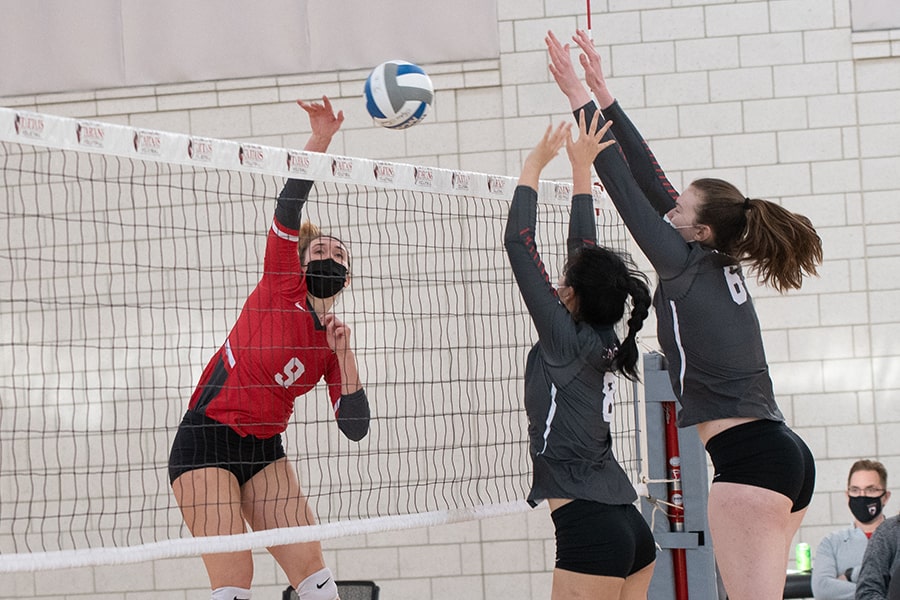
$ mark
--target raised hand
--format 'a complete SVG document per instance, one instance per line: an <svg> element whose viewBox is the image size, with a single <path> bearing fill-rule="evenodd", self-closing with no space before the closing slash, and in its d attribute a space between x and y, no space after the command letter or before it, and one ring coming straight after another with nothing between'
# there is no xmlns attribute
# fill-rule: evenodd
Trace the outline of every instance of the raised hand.
<svg viewBox="0 0 900 600"><path fill-rule="evenodd" d="M562 45L552 31L548 31L545 41L548 49L549 61L549 69L560 89L567 97L573 110L584 105L591 100L588 92L576 73L571 60L569 44Z"/></svg>
<svg viewBox="0 0 900 600"><path fill-rule="evenodd" d="M532 162L537 168L542 169L556 156L568 139L571 128L571 123L561 122L555 126L549 125L541 139L532 150L526 159L526 163Z"/></svg>
<svg viewBox="0 0 900 600"><path fill-rule="evenodd" d="M596 97L601 109L606 108L614 102L615 98L608 90L602 68L601 58L594 45L593 41L584 30L576 30L573 40L579 46L582 51L579 59L585 73L585 80L589 87Z"/></svg>
<svg viewBox="0 0 900 600"><path fill-rule="evenodd" d="M574 171L578 169L590 170L591 165L599 152L615 143L615 140L601 141L613 122L607 121L603 126L598 128L600 113L595 111L589 126L585 123L585 114L582 110L579 114L579 136L575 139L567 138L566 143L566 151Z"/></svg>
<svg viewBox="0 0 900 600"><path fill-rule="evenodd" d="M526 158L523 167L519 180L519 184L528 186L537 189L541 171L558 153L561 148L566 144L566 140L570 137L571 123L562 122L555 126L549 125L545 131L543 136Z"/></svg>
<svg viewBox="0 0 900 600"><path fill-rule="evenodd" d="M335 114L331 103L327 96L322 96L322 102L307 102L299 99L296 103L308 113L312 133L305 147L308 151L322 152L326 151L334 135L340 128L344 120L343 111L339 111Z"/></svg>
<svg viewBox="0 0 900 600"><path fill-rule="evenodd" d="M600 111L595 111L591 122L588 127L585 121L585 111L579 111L579 134L577 139L568 138L566 142L566 149L572 168L573 194L589 194L591 190L591 166L598 153L604 149L614 144L615 140L601 141L612 123L608 121L598 129Z"/></svg>

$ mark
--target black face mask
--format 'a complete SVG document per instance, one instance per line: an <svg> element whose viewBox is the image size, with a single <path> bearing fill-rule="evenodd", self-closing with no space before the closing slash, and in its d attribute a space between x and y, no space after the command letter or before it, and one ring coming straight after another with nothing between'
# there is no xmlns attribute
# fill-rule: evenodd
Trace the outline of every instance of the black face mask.
<svg viewBox="0 0 900 600"><path fill-rule="evenodd" d="M309 261L306 267L306 282L308 293L317 298L330 298L340 292L345 286L348 268L330 259Z"/></svg>
<svg viewBox="0 0 900 600"><path fill-rule="evenodd" d="M848 504L851 511L855 519L861 523L869 523L876 519L881 514L883 506L882 501L883 495L876 497L857 496L859 497L850 497Z"/></svg>

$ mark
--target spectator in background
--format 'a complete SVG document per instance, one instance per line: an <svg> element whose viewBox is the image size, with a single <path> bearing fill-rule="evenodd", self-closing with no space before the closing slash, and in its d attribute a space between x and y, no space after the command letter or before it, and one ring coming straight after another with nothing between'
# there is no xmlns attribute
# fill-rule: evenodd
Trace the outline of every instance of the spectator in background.
<svg viewBox="0 0 900 600"><path fill-rule="evenodd" d="M855 599L860 600L895 600L900 597L897 582L892 582L892 575L900 570L900 515L896 515L886 519L882 525L877 529L870 540L865 552L859 574Z"/></svg>
<svg viewBox="0 0 900 600"><path fill-rule="evenodd" d="M891 496L887 488L887 471L881 462L865 459L854 462L849 472L846 494L853 519L852 527L833 532L821 541L815 555L815 566L812 576L812 588L815 600L852 600L856 592L856 583L869 539L877 527L885 521L882 509Z"/></svg>
<svg viewBox="0 0 900 600"><path fill-rule="evenodd" d="M887 596L887 600L900 600L900 565L895 562L895 565L892 572L890 582L888 586Z"/></svg>

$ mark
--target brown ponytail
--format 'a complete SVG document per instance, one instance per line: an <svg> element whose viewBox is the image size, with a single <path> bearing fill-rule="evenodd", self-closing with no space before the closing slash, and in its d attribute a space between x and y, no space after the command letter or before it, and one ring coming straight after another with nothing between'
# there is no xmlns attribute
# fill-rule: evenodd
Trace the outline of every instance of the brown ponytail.
<svg viewBox="0 0 900 600"><path fill-rule="evenodd" d="M821 240L807 217L789 211L770 201L746 198L730 183L717 179L695 180L691 185L699 192L702 200L697 210L697 223L709 226L712 232L711 247L740 261L746 261L755 269L761 282L781 292L801 288L803 276L818 274L816 268L823 260Z"/></svg>

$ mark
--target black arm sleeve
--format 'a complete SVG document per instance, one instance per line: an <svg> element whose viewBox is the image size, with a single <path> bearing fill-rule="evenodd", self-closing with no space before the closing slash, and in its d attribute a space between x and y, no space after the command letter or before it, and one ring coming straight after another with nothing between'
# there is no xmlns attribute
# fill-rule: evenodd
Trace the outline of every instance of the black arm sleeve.
<svg viewBox="0 0 900 600"><path fill-rule="evenodd" d="M663 215L675 207L675 201L679 195L667 178L645 140L616 100L615 102L601 112L604 119L613 121L611 130L634 178L641 190L659 214ZM575 111L576 117L581 110L585 110L586 122L590 122L597 107L592 102Z"/></svg>
<svg viewBox="0 0 900 600"><path fill-rule="evenodd" d="M634 179L622 152L616 150L618 143L599 153L594 162L595 169L624 222L635 240L663 280L673 277L682 272L689 259L691 249L678 232L665 222L648 200ZM591 120L596 108L592 103L585 107L587 122ZM603 141L616 138L608 131Z"/></svg>
<svg viewBox="0 0 900 600"><path fill-rule="evenodd" d="M363 388L353 393L341 396L337 419L338 427L346 437L353 441L359 441L368 434L370 419L370 409L367 396Z"/></svg>
<svg viewBox="0 0 900 600"><path fill-rule="evenodd" d="M307 198L313 183L312 181L295 179L288 179L278 198L275 213L275 217L281 225L289 229L298 230L300 226L302 208Z"/></svg>
<svg viewBox="0 0 900 600"><path fill-rule="evenodd" d="M550 282L536 245L535 237L537 213L537 191L529 187L520 185L515 190L505 231L504 242L508 258L522 296L539 336L544 350L548 355L571 358L571 354L577 353L577 338L574 322L565 308L559 301L558 297Z"/></svg>
<svg viewBox="0 0 900 600"><path fill-rule="evenodd" d="M593 199L590 194L579 194L572 197L571 210L567 243L568 256L571 257L582 248L588 246L596 246L597 242L596 233L596 223L594 215Z"/></svg>

